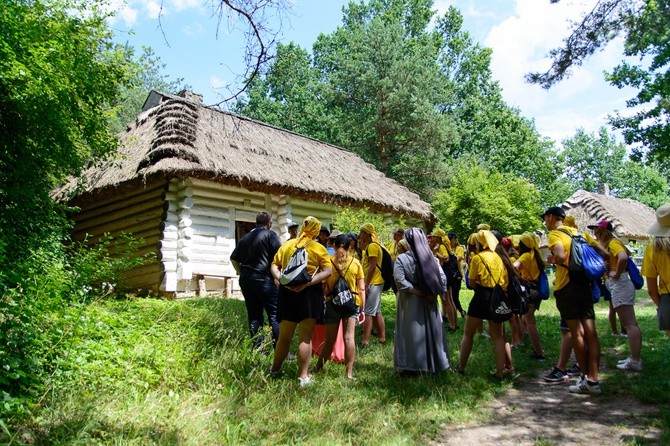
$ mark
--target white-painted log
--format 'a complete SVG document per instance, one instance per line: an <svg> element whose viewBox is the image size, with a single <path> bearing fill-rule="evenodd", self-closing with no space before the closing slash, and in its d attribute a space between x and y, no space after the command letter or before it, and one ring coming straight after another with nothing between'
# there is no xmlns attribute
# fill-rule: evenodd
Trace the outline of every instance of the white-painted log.
<svg viewBox="0 0 670 446"><path fill-rule="evenodd" d="M177 287L178 277L176 272L170 272L164 274L162 283L160 287L161 291L170 292L177 292Z"/></svg>
<svg viewBox="0 0 670 446"><path fill-rule="evenodd" d="M189 187L185 187L187 188L182 188L177 191L177 196L180 198L189 197L193 197L193 189Z"/></svg>
<svg viewBox="0 0 670 446"><path fill-rule="evenodd" d="M177 250L179 246L178 244L178 240L160 240L158 244L159 249L162 251L174 250L175 251Z"/></svg>
<svg viewBox="0 0 670 446"><path fill-rule="evenodd" d="M179 237L184 238L193 238L195 234L195 230L193 226L189 227L188 227L181 229L178 230Z"/></svg>
<svg viewBox="0 0 670 446"><path fill-rule="evenodd" d="M193 223L191 219L187 218L185 219L180 219L179 222L179 228L182 229L180 228L190 227Z"/></svg>
<svg viewBox="0 0 670 446"><path fill-rule="evenodd" d="M192 197L186 197L179 201L179 207L184 209L188 209L193 207L194 205L194 198Z"/></svg>

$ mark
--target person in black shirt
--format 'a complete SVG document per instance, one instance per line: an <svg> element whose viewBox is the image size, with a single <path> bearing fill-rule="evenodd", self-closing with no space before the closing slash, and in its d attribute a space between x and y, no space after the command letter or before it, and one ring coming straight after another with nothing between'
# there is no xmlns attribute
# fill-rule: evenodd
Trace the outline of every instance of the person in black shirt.
<svg viewBox="0 0 670 446"><path fill-rule="evenodd" d="M264 324L264 318L263 311L267 312L268 322L272 330L273 345L277 341L279 333L279 325L277 317L278 284L276 284L270 272L270 265L281 244L279 238L275 232L271 230L272 222L271 214L264 211L258 214L256 218L256 228L242 237L231 254L231 261L240 278L239 282L244 297L248 315L250 333L252 337L254 348L258 348L263 343L263 336L259 332Z"/></svg>

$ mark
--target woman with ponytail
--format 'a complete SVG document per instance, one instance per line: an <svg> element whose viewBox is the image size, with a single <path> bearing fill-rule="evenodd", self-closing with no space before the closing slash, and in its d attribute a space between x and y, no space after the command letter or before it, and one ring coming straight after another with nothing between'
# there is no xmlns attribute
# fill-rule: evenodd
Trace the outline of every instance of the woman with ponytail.
<svg viewBox="0 0 670 446"><path fill-rule="evenodd" d="M506 292L508 287L510 274L515 274L512 265L507 256L502 257L497 253L498 241L492 232L488 230L479 230L475 237L477 252L471 259L469 270L469 277L470 285L475 292L469 306L460 350L459 373L464 373L473 345L473 338L478 326L485 320L489 320L489 332L492 338L496 365L495 379L503 379L505 371L514 370L511 362L506 366L506 352L509 352L509 345L504 337L503 324L490 319L489 306L494 287L498 285Z"/></svg>
<svg viewBox="0 0 670 446"><path fill-rule="evenodd" d="M544 270L545 265L540 252L538 248L537 241L534 234L526 232L520 236L519 243L519 251L520 255L514 266L519 271L521 279L524 281L529 293L529 311L523 317L530 339L534 349L531 359L540 360L545 359L541 345L540 339L536 324L535 313L540 307L542 300L539 294L539 283L540 273Z"/></svg>
<svg viewBox="0 0 670 446"><path fill-rule="evenodd" d="M299 323L298 366L299 385L304 386L311 384L312 379L308 372L309 361L311 356L311 339L316 319L323 317L324 309L324 300L321 282L329 277L332 272L332 265L326 248L314 239L319 235L321 228L321 222L314 217L308 216L303 222L299 236L295 239L288 240L280 247L273 260L271 271L275 279L275 283L279 285L282 272L287 266L292 256L298 248L304 248L307 255L307 261L306 272L311 278L309 282L297 286L280 285L278 300L279 339L275 348L273 365L270 370L271 374L278 373L288 354L291 341Z"/></svg>

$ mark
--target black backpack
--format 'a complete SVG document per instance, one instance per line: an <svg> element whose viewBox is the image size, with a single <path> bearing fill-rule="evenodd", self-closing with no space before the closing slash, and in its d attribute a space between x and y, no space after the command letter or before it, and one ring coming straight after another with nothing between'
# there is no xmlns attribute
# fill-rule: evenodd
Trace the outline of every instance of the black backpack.
<svg viewBox="0 0 670 446"><path fill-rule="evenodd" d="M458 266L458 257L452 253L448 255L448 260L444 263L444 267L443 269L449 283L456 281L460 281L462 278Z"/></svg>
<svg viewBox="0 0 670 446"><path fill-rule="evenodd" d="M382 258L381 267L378 260L376 267L380 270L382 277L384 281L384 285L383 290L385 291L394 287L395 283L393 275L393 261L391 256L387 249L383 246L379 245L382 251ZM366 254L367 256L367 249Z"/></svg>
<svg viewBox="0 0 670 446"><path fill-rule="evenodd" d="M344 276L353 262L352 258L344 273L340 272L336 265L333 262L333 268L338 272L339 277L329 294L331 297L331 301L336 312L343 317L349 317L355 314L357 307L354 294L358 294L351 291L350 287Z"/></svg>

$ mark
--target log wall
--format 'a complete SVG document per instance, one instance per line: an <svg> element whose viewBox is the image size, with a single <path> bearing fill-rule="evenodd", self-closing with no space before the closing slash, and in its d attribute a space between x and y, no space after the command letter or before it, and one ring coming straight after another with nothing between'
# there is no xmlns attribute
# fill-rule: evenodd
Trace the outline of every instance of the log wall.
<svg viewBox="0 0 670 446"><path fill-rule="evenodd" d="M158 255L157 244L160 238L161 230L161 217L165 210L165 184L161 182L155 182L121 195L114 195L98 200L82 209L82 211L71 216L75 223L72 235L73 240L86 243L91 245L97 243L106 233L115 238L122 234L130 234L137 239L143 239L138 248L137 255L151 254ZM123 279L123 284L118 284L125 289L136 289L146 291L158 291L162 273L160 264L155 257L149 263L135 269L127 274Z"/></svg>

